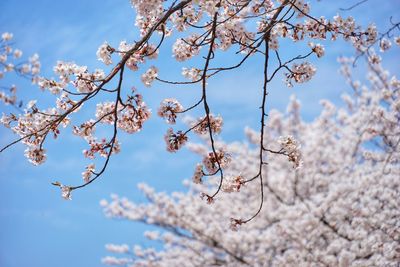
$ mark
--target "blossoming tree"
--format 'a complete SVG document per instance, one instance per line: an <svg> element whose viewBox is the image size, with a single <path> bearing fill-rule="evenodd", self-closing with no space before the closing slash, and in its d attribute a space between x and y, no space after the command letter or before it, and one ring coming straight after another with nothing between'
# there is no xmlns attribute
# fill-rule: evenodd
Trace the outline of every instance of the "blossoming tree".
<svg viewBox="0 0 400 267"><path fill-rule="evenodd" d="M292 105L293 117L290 123L282 121L270 114L270 129L266 128L268 116L266 106L269 86L272 80L283 74L286 84L290 87L297 83L304 83L311 80L317 69L308 61L312 57L324 57L324 46L317 41L343 39L356 48L357 56L367 58L371 68L382 82L388 77L379 75L379 56L372 51L377 44L383 52L391 47L392 32L399 30L399 23L395 23L386 33L380 35L373 23L362 29L352 17L336 16L330 19L312 13L310 5L301 0L242 0L238 1L218 0L147 1L131 0L136 12L136 24L141 32L138 41L131 43L123 41L117 46L106 42L100 46L97 52L98 59L111 68L109 72L100 69L90 70L85 66L80 66L72 62L58 62L54 69L58 79L38 77L39 64L36 56L20 68L6 62L12 51L8 42L12 36L6 32L2 37L0 62L5 66L6 72L15 71L30 77L42 89L56 95L56 103L51 108L41 109L39 104L32 100L19 115L5 113L1 119L2 123L20 137L2 148L1 152L20 141L26 145L25 156L35 165L43 163L46 159L45 141L49 135L59 136L61 127L71 127L73 133L88 143L88 148L82 152L89 160L99 156L105 159L99 168L90 163L82 173L83 183L78 185L67 185L56 180L53 184L60 187L64 198L71 199L71 193L92 183L104 173L113 154L120 152L121 146L118 137L121 131L132 135L141 130L151 113L142 96L139 83L133 88L123 83L127 71L141 72L141 83L149 88L154 81L182 86L189 84L197 85L202 95L187 107L183 107L177 99L167 98L160 104L157 114L173 125L182 114L189 114L196 109L202 110L203 115L191 121L187 129L169 129L165 136L167 150L174 153L186 144L191 134L198 134L207 140L207 149L202 148L203 160L195 168L194 183L209 185L201 189L201 196L210 204L223 191L228 192L239 191L244 185L250 193L244 197L250 199L248 208L239 210L233 215L231 224L234 229L256 218L262 210L266 191L276 202L276 210L282 205L303 214L311 214L333 233L345 240L352 238L344 234L338 223L330 221L331 214L316 214L314 205L324 204L322 199L317 201L313 198L337 192L328 190L332 176L341 184L345 171L355 171L358 165L370 164L371 172L378 170L377 164L381 161L362 156L358 151L364 149L364 131L369 133L369 138L375 142L378 136L382 136L380 147L383 152L383 174L396 163L397 142L390 139L396 137L397 127L378 124L380 128L361 128L370 126L354 123L345 128L347 121L329 120L334 112L329 104L319 123L307 125L301 122L295 111L297 107ZM234 154L230 147L219 143L215 137L222 131L223 119L213 113L213 107L209 104L208 81L227 71L241 68L250 57L262 57L263 81L259 91L260 125L258 133L251 139L259 143L255 149ZM182 74L186 80L174 81L163 78L155 65L143 71L144 62L156 59L166 38L175 38L171 53L178 62L198 57L203 64L184 67ZM369 103L365 92L354 85L359 109L350 109L350 117L373 104L380 106L380 117L388 113L387 124L398 122L398 109L391 107L398 105L397 79L393 78L393 85L383 84L390 94L384 100L389 103ZM73 121L72 114L80 112L84 103L96 102L93 118L85 121ZM296 47L303 47L298 56L289 57L280 49L279 42L288 40ZM235 54L236 64L228 66L218 66L213 61L223 52ZM96 135L96 127L110 125L110 136L103 137ZM266 173L267 163L269 168L283 168L281 173L273 179ZM357 141L352 153L346 154L350 148L347 141L336 146L339 138ZM1 98L4 102L18 106L15 97L2 93ZM341 158L334 160L326 150L326 145L336 145L331 149ZM205 178L217 179L217 187L210 186ZM227 250L227 254L247 262L243 257ZM286 161L291 164L290 173L284 173ZM17 58L22 54L15 49L13 56ZM374 84L373 92L384 87ZM307 162L318 159L315 167ZM393 42L400 43L400 38L394 38ZM309 44L305 50L301 43ZM362 133L360 139L353 137ZM227 202L218 201L217 206ZM305 176L312 180L298 178ZM307 159L302 159L302 155L307 155ZM294 204L301 200L302 205ZM286 179L277 179L283 175Z"/></svg>
<svg viewBox="0 0 400 267"><path fill-rule="evenodd" d="M219 187L218 179L210 179L202 184L185 183L191 188L187 193L159 193L145 184L138 185L149 201L145 204L135 204L127 199L113 195L110 201L100 201L108 217L136 221L159 227L159 231L145 231L145 236L162 244L161 251L148 247L108 244L106 250L123 255L103 257L103 263L112 265L137 266L398 266L400 259L400 81L383 69L380 63L369 63L368 84L362 84L352 78L351 65L354 59L341 58L342 70L354 92L342 96L346 107L338 107L326 100L321 101L323 112L312 122L304 122L300 117L300 102L293 97L285 115L277 111L271 111L263 141L276 150L284 149L289 156L296 158L302 155L302 167L293 169L297 161L289 162L285 157L271 156L261 170L265 179L263 189L268 193L264 195L264 208L252 222L239 227L241 219L251 217L259 204L256 184L252 183L244 185L242 179L258 171L260 135L255 130L245 129L250 143L217 143L217 147L223 147L236 159L224 168L225 175L221 188L222 192L213 205L208 205L198 197L199 193ZM189 144L190 149L207 158L208 150L206 145ZM201 171L193 176L193 182L198 183ZM231 230L227 229L231 217Z"/></svg>

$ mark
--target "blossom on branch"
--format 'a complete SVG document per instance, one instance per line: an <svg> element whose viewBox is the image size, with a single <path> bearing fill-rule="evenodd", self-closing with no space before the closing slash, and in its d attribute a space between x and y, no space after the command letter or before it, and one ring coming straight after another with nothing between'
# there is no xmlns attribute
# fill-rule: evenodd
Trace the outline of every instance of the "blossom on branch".
<svg viewBox="0 0 400 267"><path fill-rule="evenodd" d="M214 134L218 134L220 133L222 129L223 121L221 116L215 116L211 114L208 115L210 116L204 116L200 118L196 121L192 123L193 131L198 134L203 135L208 133L210 127L211 132Z"/></svg>
<svg viewBox="0 0 400 267"><path fill-rule="evenodd" d="M316 71L316 69L311 63L307 62L304 62L300 64L293 64L289 73L286 73L286 83L289 87L293 86L291 81L293 80L297 83L304 83L310 80L315 75Z"/></svg>
<svg viewBox="0 0 400 267"><path fill-rule="evenodd" d="M186 134L181 131L174 133L172 128L169 128L164 138L167 146L167 151L171 152L175 152L181 148L187 141L188 138L187 138Z"/></svg>
<svg viewBox="0 0 400 267"><path fill-rule="evenodd" d="M183 108L181 104L175 99L170 98L168 99L164 99L160 106L158 110L158 115L163 118L165 118L167 123L171 124L175 124L176 122L177 113L183 112Z"/></svg>
<svg viewBox="0 0 400 267"><path fill-rule="evenodd" d="M287 136L283 137L280 137L278 141L280 145L281 145L288 157L289 161L293 163L294 167L295 168L299 168L301 164L301 160L300 147L297 142L292 136Z"/></svg>
<svg viewBox="0 0 400 267"><path fill-rule="evenodd" d="M215 173L220 168L224 168L228 166L228 165L231 161L231 155L227 153L223 150L219 150L215 152L209 152L205 157L204 155L203 160L202 162L204 166L209 173Z"/></svg>
<svg viewBox="0 0 400 267"><path fill-rule="evenodd" d="M153 66L149 68L141 77L142 82L143 82L146 87L150 87L153 81L157 78L158 74L158 69L155 67Z"/></svg>
<svg viewBox="0 0 400 267"><path fill-rule="evenodd" d="M98 58L98 60L102 61L104 64L108 65L112 64L111 54L115 51L107 42L104 42L98 49L96 54Z"/></svg>

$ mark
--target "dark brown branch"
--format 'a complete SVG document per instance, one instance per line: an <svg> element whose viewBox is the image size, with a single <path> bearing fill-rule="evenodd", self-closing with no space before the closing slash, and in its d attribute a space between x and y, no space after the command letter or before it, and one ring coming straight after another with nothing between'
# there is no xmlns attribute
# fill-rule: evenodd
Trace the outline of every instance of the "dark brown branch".
<svg viewBox="0 0 400 267"><path fill-rule="evenodd" d="M349 11L353 9L358 6L359 6L364 3L368 1L369 0L362 0L358 2L347 8L339 8L339 10L344 11Z"/></svg>

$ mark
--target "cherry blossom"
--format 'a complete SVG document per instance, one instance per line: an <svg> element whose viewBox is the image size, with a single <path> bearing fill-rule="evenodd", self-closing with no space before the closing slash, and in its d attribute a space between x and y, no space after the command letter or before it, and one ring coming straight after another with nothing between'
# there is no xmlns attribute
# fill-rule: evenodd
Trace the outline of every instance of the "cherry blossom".
<svg viewBox="0 0 400 267"><path fill-rule="evenodd" d="M192 81L196 81L200 80L201 76L201 70L194 68L189 68L191 69L185 68L183 68L182 71L182 75L186 78Z"/></svg>
<svg viewBox="0 0 400 267"><path fill-rule="evenodd" d="M53 95L54 101L36 101L26 106L18 99L16 86L11 85L0 91L0 100L18 110L17 114L2 114L1 123L17 135L17 139L1 148L0 153L20 141L26 148L25 155L32 164L42 164L46 159L46 147L49 135L59 140L62 128L66 128L87 145L82 156L96 160L97 173L92 162L82 171L83 184L63 186L68 199L72 191L85 187L104 174L113 155L121 151L120 135L140 132L151 117L151 110L158 107L149 106L141 85L149 87L155 82L193 88L192 99L180 99L180 95L165 97L156 113L169 124L176 124L179 119L194 115L198 119L179 129L170 128L164 137L168 151L175 152L183 147L194 148L188 141L193 134L199 134L206 143L199 151L203 159L196 167L192 181L198 186L206 186L205 190L198 190L208 203L217 203L221 193L241 193L245 187L260 193L251 214L243 211L230 216L232 228L238 230L258 216L268 204L263 196L268 195L285 205L293 200L295 193L289 194L284 187L302 189L301 196L316 193L307 190L323 191L325 180L319 176L331 173L345 165L349 168L363 161L380 162L389 154L383 168L385 173L395 156L391 149L396 142L390 138L398 132L385 132L396 128L397 116L392 114L400 109L398 99L398 78L382 69L383 52L390 53L392 42L398 44L399 23L391 20L391 27L381 33L373 23L363 25L350 15L325 16L323 8L318 15L309 3L302 0L253 0L249 1L189 0L171 1L153 0L149 1L131 0L136 16L135 23L140 33L132 40L122 40L117 43L104 41L95 53L105 69L89 67L90 63L82 65L71 61L59 60L53 68L55 78L45 75L39 77L40 63L37 54L22 62L23 52L13 47L11 33L2 33L0 43L0 80L12 73L28 78L42 90ZM369 117L373 122L363 121L365 128L345 128L353 116L342 109L338 109L328 101L321 101L324 111L312 127L338 134L322 140L317 138L322 132L308 130L299 113L300 104L293 99L288 107L289 119L269 108L269 97L272 81L283 78L288 87L309 82L317 72L317 60L325 55L325 51L339 38L355 49L354 59L342 59L342 72L358 98L344 97L352 111L363 105L375 104L375 108L370 110ZM213 93L214 82L225 72L242 69L251 59L259 67L263 82L260 87L248 91L261 99L257 105L259 124L258 133L247 131L250 140L255 141L256 149L223 145L220 136L226 112L216 115L218 104ZM362 58L366 59L371 92L383 89L372 98L368 97L363 82L352 79L349 64L355 64ZM152 61L165 54L177 64L184 81L172 80L173 74L164 79L155 66L163 66ZM332 150L338 155L347 150L344 159L328 158L329 153L320 149L330 147L345 135L363 150L358 154L338 145ZM308 170L303 170L302 165L311 170L318 168L306 160L315 153L319 168L312 180L299 180L300 175ZM379 154L368 150L368 144L392 147ZM137 248L133 251L142 257L154 254L153 250ZM273 162L288 173L279 172L272 179L268 168L275 168ZM229 65L217 60L223 54L229 56ZM353 257L345 254L340 264L346 264ZM296 57L287 53L285 46L296 52ZM350 157L355 153L359 156L349 161L339 162ZM304 208L294 211L310 216ZM280 234L285 237L288 230L284 227ZM338 128L348 129L348 132L338 132ZM292 264L282 258L282 265ZM379 119L382 124L370 125ZM316 221L305 219L311 225ZM333 228L336 223L324 225ZM113 257L106 262L116 262ZM125 265L132 262L123 260ZM357 139L355 132L362 137Z"/></svg>
<svg viewBox="0 0 400 267"><path fill-rule="evenodd" d="M175 99L165 99L161 104L158 110L158 115L163 118L165 118L167 123L171 124L175 124L176 120L177 114L183 111L183 108L181 104Z"/></svg>
<svg viewBox="0 0 400 267"><path fill-rule="evenodd" d="M203 165L201 164L197 164L192 178L193 183L198 184L202 183L202 177L204 176L203 169Z"/></svg>
<svg viewBox="0 0 400 267"><path fill-rule="evenodd" d="M23 52L17 48L13 48L13 43L11 43L13 37L12 33L5 32L1 35L0 44L0 67L3 67L0 70L0 80L1 80L13 73L32 81L32 83L37 83L39 78L38 75L39 74L41 65L39 60L39 56L35 54L26 60L22 59ZM12 105L18 108L21 108L23 104L22 101L18 101L17 96L17 92L18 86L14 84L9 86L1 84L0 97L0 102L1 102L7 105Z"/></svg>
<svg viewBox="0 0 400 267"><path fill-rule="evenodd" d="M286 136L284 137L280 137L278 141L284 150L287 155L289 159L289 161L293 162L295 168L298 168L301 164L301 160L300 147L297 142L298 141L294 140L292 136Z"/></svg>
<svg viewBox="0 0 400 267"><path fill-rule="evenodd" d="M227 166L231 161L231 155L223 150L218 150L220 151L216 151L216 153L212 152L210 152L206 155L204 157L202 162L204 166L209 173L215 173L219 168L223 168Z"/></svg>
<svg viewBox="0 0 400 267"><path fill-rule="evenodd" d="M153 81L157 78L158 74L158 69L156 67L152 66L142 75L141 79L145 86L150 87Z"/></svg>
<svg viewBox="0 0 400 267"><path fill-rule="evenodd" d="M4 41L9 41L13 38L13 34L8 32L4 32L4 34L3 32L1 36L3 40Z"/></svg>
<svg viewBox="0 0 400 267"><path fill-rule="evenodd" d="M181 148L187 141L187 136L181 131L174 133L172 128L169 128L164 138L167 146L167 151L171 152L175 152Z"/></svg>
<svg viewBox="0 0 400 267"><path fill-rule="evenodd" d="M71 195L71 188L67 186L61 185L60 188L61 188L62 196L64 199L68 200L72 200Z"/></svg>
<svg viewBox="0 0 400 267"><path fill-rule="evenodd" d="M103 62L104 64L108 65L112 64L111 54L115 51L114 50L112 47L111 48L107 42L104 42L98 49L96 54L99 60Z"/></svg>
<svg viewBox="0 0 400 267"><path fill-rule="evenodd" d="M82 173L83 180L86 182L89 182L91 177L95 170L95 166L94 164L90 164L85 168L87 169L83 172Z"/></svg>
<svg viewBox="0 0 400 267"><path fill-rule="evenodd" d="M174 56L177 61L184 61L190 59L190 58L199 54L200 46L196 45L196 40L200 37L196 35L193 35L188 38L184 40L185 39L179 39L174 43L173 48L173 52Z"/></svg>
<svg viewBox="0 0 400 267"><path fill-rule="evenodd" d="M391 47L391 41L389 39L383 38L380 41L380 50L381 52L385 52L387 50Z"/></svg>
<svg viewBox="0 0 400 267"><path fill-rule="evenodd" d="M25 155L31 163L35 165L39 165L41 164L46 160L46 156L45 151L44 149L32 146L32 147L27 148L25 151Z"/></svg>
<svg viewBox="0 0 400 267"><path fill-rule="evenodd" d="M308 62L303 62L299 64L294 63L289 73L286 74L286 82L289 87L293 86L291 82L293 80L298 83L303 83L309 81L316 72L316 71L315 67Z"/></svg>
<svg viewBox="0 0 400 267"><path fill-rule="evenodd" d="M208 133L208 131L209 127L214 134L218 134L220 133L222 129L223 121L221 116L213 116L211 113L208 117L206 116L200 118L196 121L192 123L192 125L194 132L198 134L203 135Z"/></svg>
<svg viewBox="0 0 400 267"><path fill-rule="evenodd" d="M244 180L242 176L240 175L233 175L227 177L222 185L222 191L225 192L229 193L234 192L238 192L243 184L244 184Z"/></svg>
<svg viewBox="0 0 400 267"><path fill-rule="evenodd" d="M319 58L323 56L324 56L325 52L324 47L320 44L315 44L312 42L311 41L308 45L310 46L312 50L317 56Z"/></svg>
<svg viewBox="0 0 400 267"><path fill-rule="evenodd" d="M61 196L66 200L72 200L71 194L72 190L72 188L68 186L66 186L57 181L52 183L53 185L59 187L61 191Z"/></svg>
<svg viewBox="0 0 400 267"><path fill-rule="evenodd" d="M245 183L258 169L259 146L259 136L255 130L246 129L252 147L245 142L223 143L218 144L231 154L230 164L224 165L225 178L222 184L222 193L216 198L206 198L213 204L207 205L198 195L208 197L203 193L211 187L218 187L218 176L203 178L202 164L197 165L192 182L184 181L189 191L172 193L158 192L143 183L139 188L146 195L147 203L134 203L123 197L113 195L110 200L102 200L101 204L107 217L142 222L160 229L144 236L164 246L160 249L135 247L128 252L116 251L112 259L108 255L102 262L113 266L128 263L133 266L184 266L188 263L198 266L256 266L314 266L396 266L400 259L399 233L400 199L400 170L399 135L400 129L398 80L392 75L385 75L386 71L379 63L368 65L367 77L369 82L356 87L351 67L354 59L341 58L342 71L354 93L343 95L344 105L336 106L327 100L321 101L322 113L312 121L305 121L300 117L301 103L293 97L285 115L277 111L271 111L264 143L273 149L284 149L284 154L274 153L268 154L268 164L262 164L264 196L264 209L249 223L244 222L258 207L257 183ZM210 171L215 170L213 154L207 155L207 144L191 144L190 149L206 158ZM292 169L298 160L301 151L302 168ZM390 91L390 98L383 94L384 89ZM222 161L222 152L217 152Z"/></svg>

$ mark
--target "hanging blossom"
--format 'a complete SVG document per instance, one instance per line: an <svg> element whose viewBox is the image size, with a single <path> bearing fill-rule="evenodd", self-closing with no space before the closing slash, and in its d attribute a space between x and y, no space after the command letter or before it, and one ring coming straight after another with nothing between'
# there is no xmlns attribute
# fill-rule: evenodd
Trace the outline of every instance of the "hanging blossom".
<svg viewBox="0 0 400 267"><path fill-rule="evenodd" d="M95 164L88 164L90 165L86 166L86 170L83 172L82 173L82 177L85 183L89 182L91 177L95 170Z"/></svg>
<svg viewBox="0 0 400 267"><path fill-rule="evenodd" d="M291 136L287 136L283 137L280 137L278 141L281 146L287 154L289 161L293 163L294 168L299 168L301 164L301 160L300 147L295 139Z"/></svg>
<svg viewBox="0 0 400 267"><path fill-rule="evenodd" d="M38 83L39 78L39 74L41 65L39 60L39 56L35 54L26 60L21 59L23 52L17 48L13 48L14 44L11 42L13 38L13 34L8 32L1 33L0 46L0 67L2 67L0 70L0 81L8 76L12 73L14 73L31 81L35 84ZM18 85L12 84L8 86L4 84L0 84L0 102L1 102L7 105L12 105L21 108L23 105L22 101L18 101L17 94L18 89Z"/></svg>
<svg viewBox="0 0 400 267"><path fill-rule="evenodd" d="M227 193L236 192L240 191L240 189L244 183L244 178L240 175L234 175L230 176L226 176L223 182L222 187L222 191Z"/></svg>
<svg viewBox="0 0 400 267"><path fill-rule="evenodd" d="M179 113L183 111L183 107L182 106L177 100L172 98L167 98L169 99L165 99L162 101L158 110L158 115L163 118L166 119L167 124L174 124L176 123L177 113Z"/></svg>
<svg viewBox="0 0 400 267"><path fill-rule="evenodd" d="M120 144L116 138L114 141L108 141L104 138L103 137L100 141L96 141L98 140L94 138L89 140L88 139L89 149L88 149L83 150L83 152L84 156L91 159L94 159L96 154L98 154L103 157L106 158L110 155L112 154L116 154L120 152L121 148Z"/></svg>
<svg viewBox="0 0 400 267"><path fill-rule="evenodd" d="M65 92L63 92L56 100L56 106L58 110L65 111L69 110L77 106L78 102L71 99L69 94ZM77 108L76 112L80 108Z"/></svg>
<svg viewBox="0 0 400 267"><path fill-rule="evenodd" d="M324 47L320 44L315 44L312 42L311 41L308 45L310 46L312 50L317 56L319 58L323 56L324 56L325 52L325 51Z"/></svg>
<svg viewBox="0 0 400 267"><path fill-rule="evenodd" d="M148 31L155 23L160 16L162 15L163 11L163 1L161 0L142 1L138 0L131 0L131 4L135 9L137 14L135 24L140 30L141 36L144 36Z"/></svg>
<svg viewBox="0 0 400 267"><path fill-rule="evenodd" d="M316 68L310 63L308 62L304 62L300 64L295 63L292 65L290 73L285 73L286 79L286 84L290 87L292 87L292 80L293 80L297 83L304 83L310 80L315 74L316 72Z"/></svg>
<svg viewBox="0 0 400 267"><path fill-rule="evenodd" d="M120 105L117 107L115 106L115 102L109 102L109 101L97 104L96 109L96 118L102 123L108 124L112 124L116 123L117 127L122 130L128 133L133 133L137 132L141 130L145 121L149 120L151 113L144 101L143 103L142 97L139 93L131 97L130 97L126 105Z"/></svg>
<svg viewBox="0 0 400 267"><path fill-rule="evenodd" d="M96 69L94 73L88 73L86 69L84 72L80 73L76 76L76 80L73 83L79 93L89 93L96 89L97 87L95 83L100 81L104 79L105 75L104 71L100 69Z"/></svg>
<svg viewBox="0 0 400 267"><path fill-rule="evenodd" d="M147 106L142 100L140 95L140 97L134 99L136 107L130 105L126 107L120 112L118 114L117 127L128 133L134 133L139 132L142 128L144 123L150 118L151 114L150 110Z"/></svg>
<svg viewBox="0 0 400 267"><path fill-rule="evenodd" d="M103 123L111 124L114 123L115 118L114 117L114 112L116 108L115 106L115 102L106 101L108 102L98 103L96 106L96 118L100 120ZM122 107L118 108L121 109Z"/></svg>
<svg viewBox="0 0 400 267"><path fill-rule="evenodd" d="M29 146L25 151L25 157L28 158L29 162L30 162L34 165L39 165L45 162L47 157L45 153L46 151L45 149L37 147L38 146Z"/></svg>
<svg viewBox="0 0 400 267"><path fill-rule="evenodd" d="M51 80L53 79L40 78L39 86L43 89L47 89L54 94L58 94L70 84L71 84L77 89L78 93L90 93L96 89L97 89L97 82L101 82L105 78L105 74L103 70L97 69L92 73L89 72L87 66L80 66L72 62L58 61L56 66L53 69L56 74L59 75L59 81Z"/></svg>
<svg viewBox="0 0 400 267"><path fill-rule="evenodd" d="M72 200L72 196L71 195L72 191L71 187L67 186L64 185L57 181L58 182L55 182L51 183L55 186L59 187L61 191L61 195L63 199L68 200Z"/></svg>
<svg viewBox="0 0 400 267"><path fill-rule="evenodd" d="M222 131L223 120L221 116L215 116L211 114L207 117L208 116L204 116L200 118L196 121L192 122L191 125L193 127L193 131L198 134L203 135L208 133L210 127L213 134L218 134Z"/></svg>
<svg viewBox="0 0 400 267"><path fill-rule="evenodd" d="M210 152L204 157L202 162L204 166L209 173L214 173L218 170L219 166L222 168L226 168L231 161L231 155L223 150L219 150L215 152L217 153L211 152Z"/></svg>
<svg viewBox="0 0 400 267"><path fill-rule="evenodd" d="M104 42L98 49L96 53L98 60L102 61L104 64L108 65L112 64L111 54L115 51L107 42Z"/></svg>
<svg viewBox="0 0 400 267"><path fill-rule="evenodd" d="M150 87L153 81L157 78L158 74L158 69L156 67L152 66L141 76L141 79L143 83L146 87Z"/></svg>
<svg viewBox="0 0 400 267"><path fill-rule="evenodd" d="M158 50L156 49L155 45L151 44L147 44L145 45L144 45L139 49L132 52L126 63L126 65L129 69L133 71L137 71L139 68L140 64L144 64L146 61L146 59L153 59L157 58L158 54ZM121 41L118 50L119 56L124 57L134 46L133 44L129 44L125 41Z"/></svg>
<svg viewBox="0 0 400 267"><path fill-rule="evenodd" d="M201 76L201 71L200 69L192 68L182 68L182 75L186 78L192 81L196 81L200 80Z"/></svg>
<svg viewBox="0 0 400 267"><path fill-rule="evenodd" d="M185 31L189 28L189 24L188 23L195 25L200 20L202 16L202 12L196 10L193 4L189 4L178 13L173 14L170 19L175 29L181 32Z"/></svg>
<svg viewBox="0 0 400 267"><path fill-rule="evenodd" d="M60 185L62 196L64 199L68 200L72 200L71 193L71 188L68 186Z"/></svg>
<svg viewBox="0 0 400 267"><path fill-rule="evenodd" d="M386 38L382 38L380 41L379 46L380 44L380 51L383 52L387 51L389 48L390 50L390 48L392 44L390 40Z"/></svg>
<svg viewBox="0 0 400 267"><path fill-rule="evenodd" d="M201 184L202 182L202 178L204 175L203 169L203 165L198 163L196 166L195 171L192 178L193 183L197 184Z"/></svg>
<svg viewBox="0 0 400 267"><path fill-rule="evenodd" d="M10 128L23 139L22 141L27 147L25 151L25 155L32 164L37 165L44 163L47 157L45 153L46 150L42 147L44 139L48 133L52 133L54 138L57 138L60 132L59 127L61 126L65 128L70 122L69 117L61 117L59 111L54 108L43 110L39 110L36 106L34 101L30 101L27 106L26 113L17 117L14 115L3 115L1 122L6 126ZM51 129L47 129L48 125L52 125Z"/></svg>
<svg viewBox="0 0 400 267"><path fill-rule="evenodd" d="M88 121L83 123L79 126L73 126L73 134L84 138L88 140L88 139L92 139L95 132L95 122L94 120L90 120Z"/></svg>
<svg viewBox="0 0 400 267"><path fill-rule="evenodd" d="M171 152L175 152L181 148L187 141L188 139L185 133L181 131L176 131L178 132L174 133L172 128L169 128L167 132L164 137L166 143L167 149L167 151Z"/></svg>
<svg viewBox="0 0 400 267"><path fill-rule="evenodd" d="M173 46L173 52L174 56L177 61L185 61L199 54L200 50L200 46L196 43L199 36L195 34L194 34L189 37L183 40L184 39L177 39Z"/></svg>

